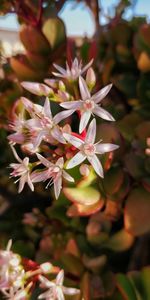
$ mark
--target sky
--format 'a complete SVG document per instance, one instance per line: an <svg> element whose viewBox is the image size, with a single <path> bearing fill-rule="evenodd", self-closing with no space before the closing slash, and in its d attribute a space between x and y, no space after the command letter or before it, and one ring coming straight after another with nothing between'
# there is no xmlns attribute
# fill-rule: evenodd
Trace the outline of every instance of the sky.
<svg viewBox="0 0 150 300"><path fill-rule="evenodd" d="M86 34L88 36L92 36L94 32L94 23L92 19L90 11L87 8L84 3L83 3L76 5L72 3L66 3L66 4L60 14L60 17L64 20L66 27L67 31L67 35L76 36L81 36ZM18 27L17 18L13 15L8 15L4 17L0 17L0 28L14 29L18 29L19 25ZM148 0L137 0L137 3L134 9L134 14L137 15L146 15L148 16L150 12L150 1ZM118 2L120 1L117 0L101 0L100 2L105 14L109 14L109 12L114 5ZM130 8L127 12L126 17L129 19L132 14L132 12ZM101 20L104 24L106 20L102 17L101 16Z"/></svg>

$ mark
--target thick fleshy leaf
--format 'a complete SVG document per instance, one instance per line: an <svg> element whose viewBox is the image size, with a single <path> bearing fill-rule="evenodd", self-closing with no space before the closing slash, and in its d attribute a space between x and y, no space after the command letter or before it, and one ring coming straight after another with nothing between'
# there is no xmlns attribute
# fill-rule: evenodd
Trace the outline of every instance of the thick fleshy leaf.
<svg viewBox="0 0 150 300"><path fill-rule="evenodd" d="M86 272L86 274L85 272L81 280L81 287L82 295L84 300L91 300L91 277L90 273Z"/></svg>
<svg viewBox="0 0 150 300"><path fill-rule="evenodd" d="M123 300L137 300L136 294L132 285L130 281L127 277L128 276L126 276L122 274L117 274L116 278L117 282L117 286L123 298Z"/></svg>
<svg viewBox="0 0 150 300"><path fill-rule="evenodd" d="M66 272L68 272L76 276L81 276L83 272L84 268L82 263L80 259L77 257L67 253L68 254L64 254L61 256L61 260L65 268Z"/></svg>
<svg viewBox="0 0 150 300"><path fill-rule="evenodd" d="M64 43L66 36L65 27L63 21L59 18L48 18L44 24L42 29L43 33L47 39L52 49L54 49L61 45L63 43Z"/></svg>
<svg viewBox="0 0 150 300"><path fill-rule="evenodd" d="M150 231L150 193L148 192L143 188L139 188L132 190L127 199L125 207L125 212L124 217L125 227L127 231L136 236L139 236Z"/></svg>
<svg viewBox="0 0 150 300"><path fill-rule="evenodd" d="M104 243L102 246L110 249L117 252L124 251L128 250L132 245L134 241L134 237L123 229L116 233L105 242Z"/></svg>
<svg viewBox="0 0 150 300"><path fill-rule="evenodd" d="M121 186L123 182L124 176L123 170L120 167L116 166L118 167L113 167L106 172L103 182L105 193L110 196L118 191Z"/></svg>
<svg viewBox="0 0 150 300"><path fill-rule="evenodd" d="M101 209L102 209L102 208L104 204L104 200L102 199L101 198L98 202L92 205L73 204L72 207L71 205L67 211L67 216L71 217L84 216L89 216L96 213L97 212Z"/></svg>
<svg viewBox="0 0 150 300"><path fill-rule="evenodd" d="M88 205L93 205L97 203L100 200L101 196L98 190L97 190L92 187L87 187L83 188L64 188L63 191L65 195L69 200L75 204Z"/></svg>

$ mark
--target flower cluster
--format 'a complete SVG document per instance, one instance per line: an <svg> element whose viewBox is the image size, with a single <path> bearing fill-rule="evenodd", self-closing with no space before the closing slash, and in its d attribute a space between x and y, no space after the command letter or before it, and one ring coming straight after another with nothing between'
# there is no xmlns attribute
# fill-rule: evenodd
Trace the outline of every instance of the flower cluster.
<svg viewBox="0 0 150 300"><path fill-rule="evenodd" d="M38 296L38 299L55 300L60 300L64 299L64 294L71 295L75 295L80 293L79 289L73 288L68 288L63 286L64 276L64 271L58 268L53 266L52 264L48 262L38 265L32 261L32 265L35 265L34 268L30 266L31 262L26 259L25 261L17 254L13 253L11 250L12 241L10 240L8 243L6 250L0 250L0 292L4 295L5 299L10 300L25 300L30 299L34 288L35 283L39 283L39 285L43 290L48 289ZM50 281L46 276L57 272L56 279Z"/></svg>
<svg viewBox="0 0 150 300"><path fill-rule="evenodd" d="M65 170L75 168L73 167L80 165L79 170L83 169L81 164L86 161L92 166L96 173L100 178L104 176L103 168L98 156L114 150L119 146L109 143L95 142L96 136L96 116L108 121L115 121L111 114L101 107L102 100L107 96L112 86L111 83L91 96L91 92L96 82L94 72L91 67L92 61L82 69L82 65L76 58L70 67L66 63L66 70L55 64L54 66L60 73L53 72L54 75L61 77L61 80L55 79L45 79L45 84L26 82L21 83L24 88L34 94L42 97L41 101L45 96L44 105L34 103L27 98L23 97L16 102L13 114L13 121L9 128L14 132L8 136L11 147L17 162L10 165L13 170L10 175L17 178L19 185L19 191L20 193L23 189L26 182L32 191L34 191L34 183L38 182L47 181L47 187L54 183L55 198L59 197L62 187L64 181L74 182L74 178ZM71 121L71 116L77 112L79 120L79 133L73 132L70 125ZM18 155L14 146L20 143L21 149L28 155L22 159ZM51 102L55 103L55 110L65 109L53 115L51 107ZM87 70L85 80L82 76ZM65 119L66 123L62 125ZM28 157L31 156L31 161Z"/></svg>

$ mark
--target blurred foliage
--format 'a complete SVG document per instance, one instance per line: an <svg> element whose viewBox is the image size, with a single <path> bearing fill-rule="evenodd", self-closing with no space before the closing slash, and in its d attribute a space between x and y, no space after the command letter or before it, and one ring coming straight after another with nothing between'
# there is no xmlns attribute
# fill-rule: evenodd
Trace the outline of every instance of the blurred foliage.
<svg viewBox="0 0 150 300"><path fill-rule="evenodd" d="M117 300L150 300L149 280L150 276L150 268L144 266L150 264L150 258L148 252L150 225L150 157L145 154L145 150L150 133L150 26L144 17L133 17L128 23L123 17L126 8L133 3L121 0L116 8L113 17L108 19L108 25L100 25L94 39L89 41L86 37L82 46L76 47L74 41L67 41L66 37L64 24L58 17L58 13L66 1L43 1L41 10L39 6L40 1L25 1L1 1L0 8L1 14L5 14L9 11L17 12L20 23L20 39L25 48L25 53L3 61L0 85L0 144L2 151L0 159L0 214L2 215L0 223L0 245L3 246L9 237L13 238L15 251L38 262L44 262L49 260L63 268L67 275L68 284L74 283L80 286L84 300L96 299ZM105 176L104 180L98 178L91 171L88 177L81 179L74 169L74 175L79 180L76 187L65 187L61 196L57 202L53 201L53 193L49 198L49 194L40 184L33 195L26 189L22 195L17 195L16 188L8 177L8 171L6 167L12 159L7 146L6 133L8 129L7 120L11 118L12 104L23 92L18 80L27 80L40 81L51 73L52 63L57 60L63 60L67 42L69 43L68 60L77 52L85 63L92 57L95 57L95 66L99 83L97 88L112 82L113 88L106 104L115 117L117 121L114 125L103 122L98 125L98 139L102 138L104 142L112 142L121 146L113 156L105 155L102 162L105 170ZM89 7L93 10L92 1L85 1ZM134 271L130 266L141 270ZM141 239L146 236L146 243ZM144 252L145 261L141 260Z"/></svg>

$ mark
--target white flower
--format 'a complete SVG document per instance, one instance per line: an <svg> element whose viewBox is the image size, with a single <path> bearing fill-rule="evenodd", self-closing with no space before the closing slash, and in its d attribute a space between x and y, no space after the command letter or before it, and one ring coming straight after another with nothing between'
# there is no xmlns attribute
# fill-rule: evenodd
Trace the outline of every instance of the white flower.
<svg viewBox="0 0 150 300"><path fill-rule="evenodd" d="M81 60L80 63L79 63L77 58L76 57L72 63L71 69L69 66L67 62L66 63L66 69L63 68L56 64L53 64L54 66L60 73L53 72L54 75L60 77L65 78L71 81L73 81L77 80L79 76L85 72L91 65L93 62L93 58L82 70L82 64Z"/></svg>
<svg viewBox="0 0 150 300"><path fill-rule="evenodd" d="M16 288L13 286L9 289L2 289L2 293L3 293L7 300L25 300L29 299L29 295L28 292L30 288L32 285L32 283L29 283L27 287L25 289L24 287L20 288Z"/></svg>
<svg viewBox="0 0 150 300"><path fill-rule="evenodd" d="M6 250L0 250L0 290L7 289L8 289L13 286L15 289L24 285L25 276L25 272L21 263L21 257L17 254L14 253L10 250L12 243L11 239L8 243Z"/></svg>
<svg viewBox="0 0 150 300"><path fill-rule="evenodd" d="M80 150L69 162L67 165L67 169L73 168L81 163L86 159L88 160L93 167L96 173L101 177L103 177L103 169L101 164L99 160L96 155L97 154L103 154L106 152L112 151L118 148L118 146L113 144L99 142L94 144L96 135L96 121L97 120L93 119L90 124L87 131L86 137L84 141L76 137L66 133L64 133L64 136L69 143Z"/></svg>
<svg viewBox="0 0 150 300"><path fill-rule="evenodd" d="M59 141L61 143L65 143L65 140L62 134L62 132L59 126L58 127L58 123L72 114L72 110L64 111L57 114L53 117L52 114L50 106L50 102L48 98L47 97L43 106L32 103L29 99L22 97L22 101L26 109L30 114L32 118L28 120L28 128L31 133L31 139L32 137L32 131L33 133L33 145L35 150L38 146L39 146L43 139L46 141L51 143L52 139L55 140ZM35 134L35 139L34 137Z"/></svg>
<svg viewBox="0 0 150 300"><path fill-rule="evenodd" d="M19 181L19 187L18 191L19 193L23 190L25 183L27 183L32 191L34 191L34 187L30 177L30 167L29 158L27 157L25 157L22 161L19 157L16 151L13 146L11 146L13 153L16 159L19 163L11 163L10 166L14 170L9 174L13 177L21 177L15 181L15 183Z"/></svg>
<svg viewBox="0 0 150 300"><path fill-rule="evenodd" d="M40 295L38 298L38 299L55 300L65 300L64 294L69 295L75 295L80 293L80 291L78 289L74 288L70 288L63 286L64 276L64 272L62 269L58 274L56 278L55 282L51 281L42 276L39 277L40 280L42 284L41 283L42 288L48 288L48 290Z"/></svg>
<svg viewBox="0 0 150 300"><path fill-rule="evenodd" d="M64 165L64 161L63 157L59 158L54 165L53 163L52 163L42 156L43 155L37 154L37 156L41 163L46 166L46 170L40 171L41 172L36 172L36 171L32 173L32 181L34 182L38 182L45 181L48 179L50 179L49 184L48 182L47 187L53 183L54 183L54 190L56 199L59 197L61 189L62 189L62 177L64 177L67 181L74 182L74 179L64 170L63 169Z"/></svg>
<svg viewBox="0 0 150 300"><path fill-rule="evenodd" d="M110 90L112 86L112 84L110 84L103 88L95 94L92 97L85 81L82 77L79 77L79 86L82 99L81 100L73 101L69 101L61 103L60 106L66 109L72 110L74 111L78 110L81 111L81 116L79 128L79 132L81 133L86 127L91 116L92 115L96 115L102 118L103 119L110 121L114 121L114 120L113 116L104 109L98 105L104 98L108 93Z"/></svg>

